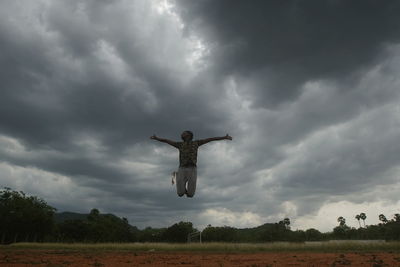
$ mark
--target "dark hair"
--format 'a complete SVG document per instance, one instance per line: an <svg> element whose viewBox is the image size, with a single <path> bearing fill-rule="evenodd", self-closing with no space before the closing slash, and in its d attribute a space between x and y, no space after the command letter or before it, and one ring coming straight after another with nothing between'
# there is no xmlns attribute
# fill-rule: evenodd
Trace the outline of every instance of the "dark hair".
<svg viewBox="0 0 400 267"><path fill-rule="evenodd" d="M187 130L184 132L187 132L190 136L190 140L194 139L193 138L193 133L191 131Z"/></svg>

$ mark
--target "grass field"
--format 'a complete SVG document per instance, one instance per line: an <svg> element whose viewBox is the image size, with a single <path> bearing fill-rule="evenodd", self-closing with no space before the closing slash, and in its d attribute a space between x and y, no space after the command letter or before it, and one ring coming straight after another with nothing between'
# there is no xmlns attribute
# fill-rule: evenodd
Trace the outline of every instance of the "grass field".
<svg viewBox="0 0 400 267"><path fill-rule="evenodd" d="M400 242L390 242L346 241L339 241L337 242L317 242L297 243L281 242L252 244L248 243L198 243L182 244L160 243L98 243L94 244L74 243L17 243L2 247L2 249L30 249L53 250L68 250L91 251L157 251L166 252L170 251L185 252L204 252L242 252L299 252L303 251L308 252L391 252L400 253Z"/></svg>

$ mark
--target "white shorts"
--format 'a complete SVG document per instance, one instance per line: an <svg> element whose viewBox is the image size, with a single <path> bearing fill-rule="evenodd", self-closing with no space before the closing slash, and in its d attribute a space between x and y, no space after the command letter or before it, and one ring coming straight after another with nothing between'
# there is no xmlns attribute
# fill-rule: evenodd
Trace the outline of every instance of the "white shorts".
<svg viewBox="0 0 400 267"><path fill-rule="evenodd" d="M195 167L179 167L176 178L176 183L177 193L180 197L186 194L188 198L189 197L193 197L195 193L196 188L197 176L197 168Z"/></svg>

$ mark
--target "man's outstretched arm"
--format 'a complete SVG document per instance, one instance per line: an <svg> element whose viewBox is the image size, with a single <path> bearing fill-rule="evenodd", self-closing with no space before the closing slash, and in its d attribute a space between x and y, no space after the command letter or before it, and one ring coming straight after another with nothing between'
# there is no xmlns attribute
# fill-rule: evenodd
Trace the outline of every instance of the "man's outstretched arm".
<svg viewBox="0 0 400 267"><path fill-rule="evenodd" d="M218 137L213 137L205 139L199 140L199 145L202 145L212 141L227 140L232 140L233 138L227 134L226 136Z"/></svg>
<svg viewBox="0 0 400 267"><path fill-rule="evenodd" d="M172 146L176 147L176 142L173 141L168 139L160 138L155 135L154 135L149 138L155 140L156 140L160 142L166 143Z"/></svg>

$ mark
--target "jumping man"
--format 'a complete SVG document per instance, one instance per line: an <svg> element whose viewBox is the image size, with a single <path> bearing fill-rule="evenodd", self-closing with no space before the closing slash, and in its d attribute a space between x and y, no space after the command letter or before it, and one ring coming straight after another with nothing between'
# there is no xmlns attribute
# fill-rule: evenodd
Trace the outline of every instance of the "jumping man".
<svg viewBox="0 0 400 267"><path fill-rule="evenodd" d="M232 140L232 137L228 135L221 137L215 137L193 141L193 133L190 131L184 131L181 135L183 142L177 142L162 138L160 138L154 135L149 138L151 139L166 143L178 149L179 149L179 168L177 173L176 182L177 194L181 197L186 194L188 198L189 197L193 197L195 193L196 188L197 174L197 153L198 147L212 141L225 140Z"/></svg>

